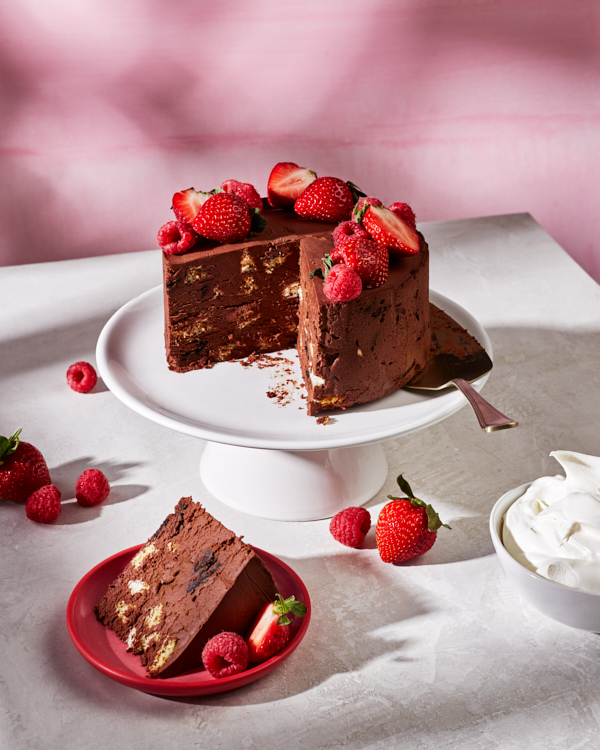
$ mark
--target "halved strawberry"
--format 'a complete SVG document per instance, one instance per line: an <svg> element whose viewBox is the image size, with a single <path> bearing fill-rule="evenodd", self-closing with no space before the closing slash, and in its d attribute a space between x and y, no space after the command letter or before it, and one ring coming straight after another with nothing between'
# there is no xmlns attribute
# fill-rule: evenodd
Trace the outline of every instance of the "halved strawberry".
<svg viewBox="0 0 600 750"><path fill-rule="evenodd" d="M289 162L283 162L275 165L271 173L268 181L267 192L268 202L272 207L283 208L291 208L307 186L313 182L317 177L316 173L306 168L301 168L297 164Z"/></svg>
<svg viewBox="0 0 600 750"><path fill-rule="evenodd" d="M260 610L246 637L246 641L249 651L249 663L260 663L270 658L283 649L290 639L289 625L291 621L287 615L291 614L300 617L306 615L307 609L303 603L296 601L294 595L285 600L278 594L275 602L269 603Z"/></svg>
<svg viewBox="0 0 600 750"><path fill-rule="evenodd" d="M387 248L369 238L365 239L359 236L348 238L332 250L330 258L334 261L340 261L353 270L360 276L364 288L374 288L382 285L387 281L389 270L389 256Z"/></svg>
<svg viewBox="0 0 600 750"><path fill-rule="evenodd" d="M209 193L197 191L193 187L175 193L172 200L172 208L178 220L186 223L192 225L197 215L200 208L203 204L213 193Z"/></svg>
<svg viewBox="0 0 600 750"><path fill-rule="evenodd" d="M362 225L374 240L401 255L410 255L418 253L420 249L419 237L416 231L411 227L396 213L382 206L369 205L362 218Z"/></svg>

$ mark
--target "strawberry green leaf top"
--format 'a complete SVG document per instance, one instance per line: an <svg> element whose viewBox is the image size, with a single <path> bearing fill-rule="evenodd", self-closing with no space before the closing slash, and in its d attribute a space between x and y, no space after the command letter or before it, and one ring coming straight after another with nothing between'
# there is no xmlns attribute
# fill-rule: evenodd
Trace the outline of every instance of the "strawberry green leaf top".
<svg viewBox="0 0 600 750"><path fill-rule="evenodd" d="M289 625L291 621L287 616L288 612L296 616L301 617L305 615L307 610L306 606L303 603L296 601L294 595L285 600L281 596L280 594L276 594L277 598L273 605L273 612L278 615L277 625Z"/></svg>
<svg viewBox="0 0 600 750"><path fill-rule="evenodd" d="M5 458L7 458L15 452L19 444L19 436L23 428L18 428L13 435L9 438L0 435L0 465L2 465Z"/></svg>
<svg viewBox="0 0 600 750"><path fill-rule="evenodd" d="M428 526L428 530L432 532L437 530L443 526L446 528L451 529L451 527L446 524L442 523L437 513L430 504L427 504L423 501L415 497L409 484L402 474L397 477L397 482L400 488L407 496L406 498L398 498L388 495L388 498L392 500L408 499L414 506L424 508L427 514Z"/></svg>

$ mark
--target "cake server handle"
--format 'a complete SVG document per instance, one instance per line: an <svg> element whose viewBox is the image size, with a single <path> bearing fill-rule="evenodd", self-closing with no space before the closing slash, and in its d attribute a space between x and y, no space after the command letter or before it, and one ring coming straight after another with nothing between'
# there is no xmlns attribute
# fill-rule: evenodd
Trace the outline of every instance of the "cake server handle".
<svg viewBox="0 0 600 750"><path fill-rule="evenodd" d="M490 432L506 429L518 426L518 422L504 415L496 409L490 404L473 388L469 382L461 378L455 378L452 382L465 396L473 408L483 431Z"/></svg>

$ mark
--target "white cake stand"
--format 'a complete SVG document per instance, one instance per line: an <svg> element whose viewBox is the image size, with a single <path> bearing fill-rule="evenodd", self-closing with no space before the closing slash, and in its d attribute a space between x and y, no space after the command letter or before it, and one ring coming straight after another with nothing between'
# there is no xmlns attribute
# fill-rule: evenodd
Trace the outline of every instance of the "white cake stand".
<svg viewBox="0 0 600 750"><path fill-rule="evenodd" d="M181 374L169 371L165 357L163 328L164 324L162 287L156 287L127 303L106 323L97 343L97 364L104 383L123 403L141 415L168 428L208 441L201 456L200 475L207 489L223 503L247 514L276 520L303 521L327 518L346 507L363 505L380 490L387 477L387 465L381 441L415 432L445 419L467 404L465 397L455 389L429 395L403 390L366 405L329 413L331 419L325 426L307 415L298 360L294 349L280 353L291 363L265 368L242 366L239 361L218 364L214 368ZM459 305L432 291L429 298L475 336L492 357L491 342L481 325ZM477 391L484 387L487 375L476 383ZM269 398L266 393L275 391L284 398Z"/></svg>

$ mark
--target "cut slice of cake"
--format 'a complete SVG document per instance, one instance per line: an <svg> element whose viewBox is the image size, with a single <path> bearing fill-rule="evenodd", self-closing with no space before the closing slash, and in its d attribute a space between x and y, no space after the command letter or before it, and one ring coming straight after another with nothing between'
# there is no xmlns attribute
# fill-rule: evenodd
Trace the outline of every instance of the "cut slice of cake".
<svg viewBox="0 0 600 750"><path fill-rule="evenodd" d="M300 268L300 298L298 344L297 348L307 393L308 414L369 402L382 397L402 387L424 367L430 354L429 265L428 245L420 234L420 251L410 256L390 255L389 277L384 284L372 289L363 289L359 297L347 302L333 302L323 293L323 282L311 273L317 268L324 270L322 259L333 251L333 239L327 236L306 238L301 241Z"/></svg>
<svg viewBox="0 0 600 750"><path fill-rule="evenodd" d="M157 531L132 559L120 575L110 586L96 609L99 620L114 631L140 659L151 677L169 677L200 666L202 649L210 638L224 630L244 634L261 607L275 599L276 590L272 575L253 549L213 517L200 504L183 497Z"/></svg>

